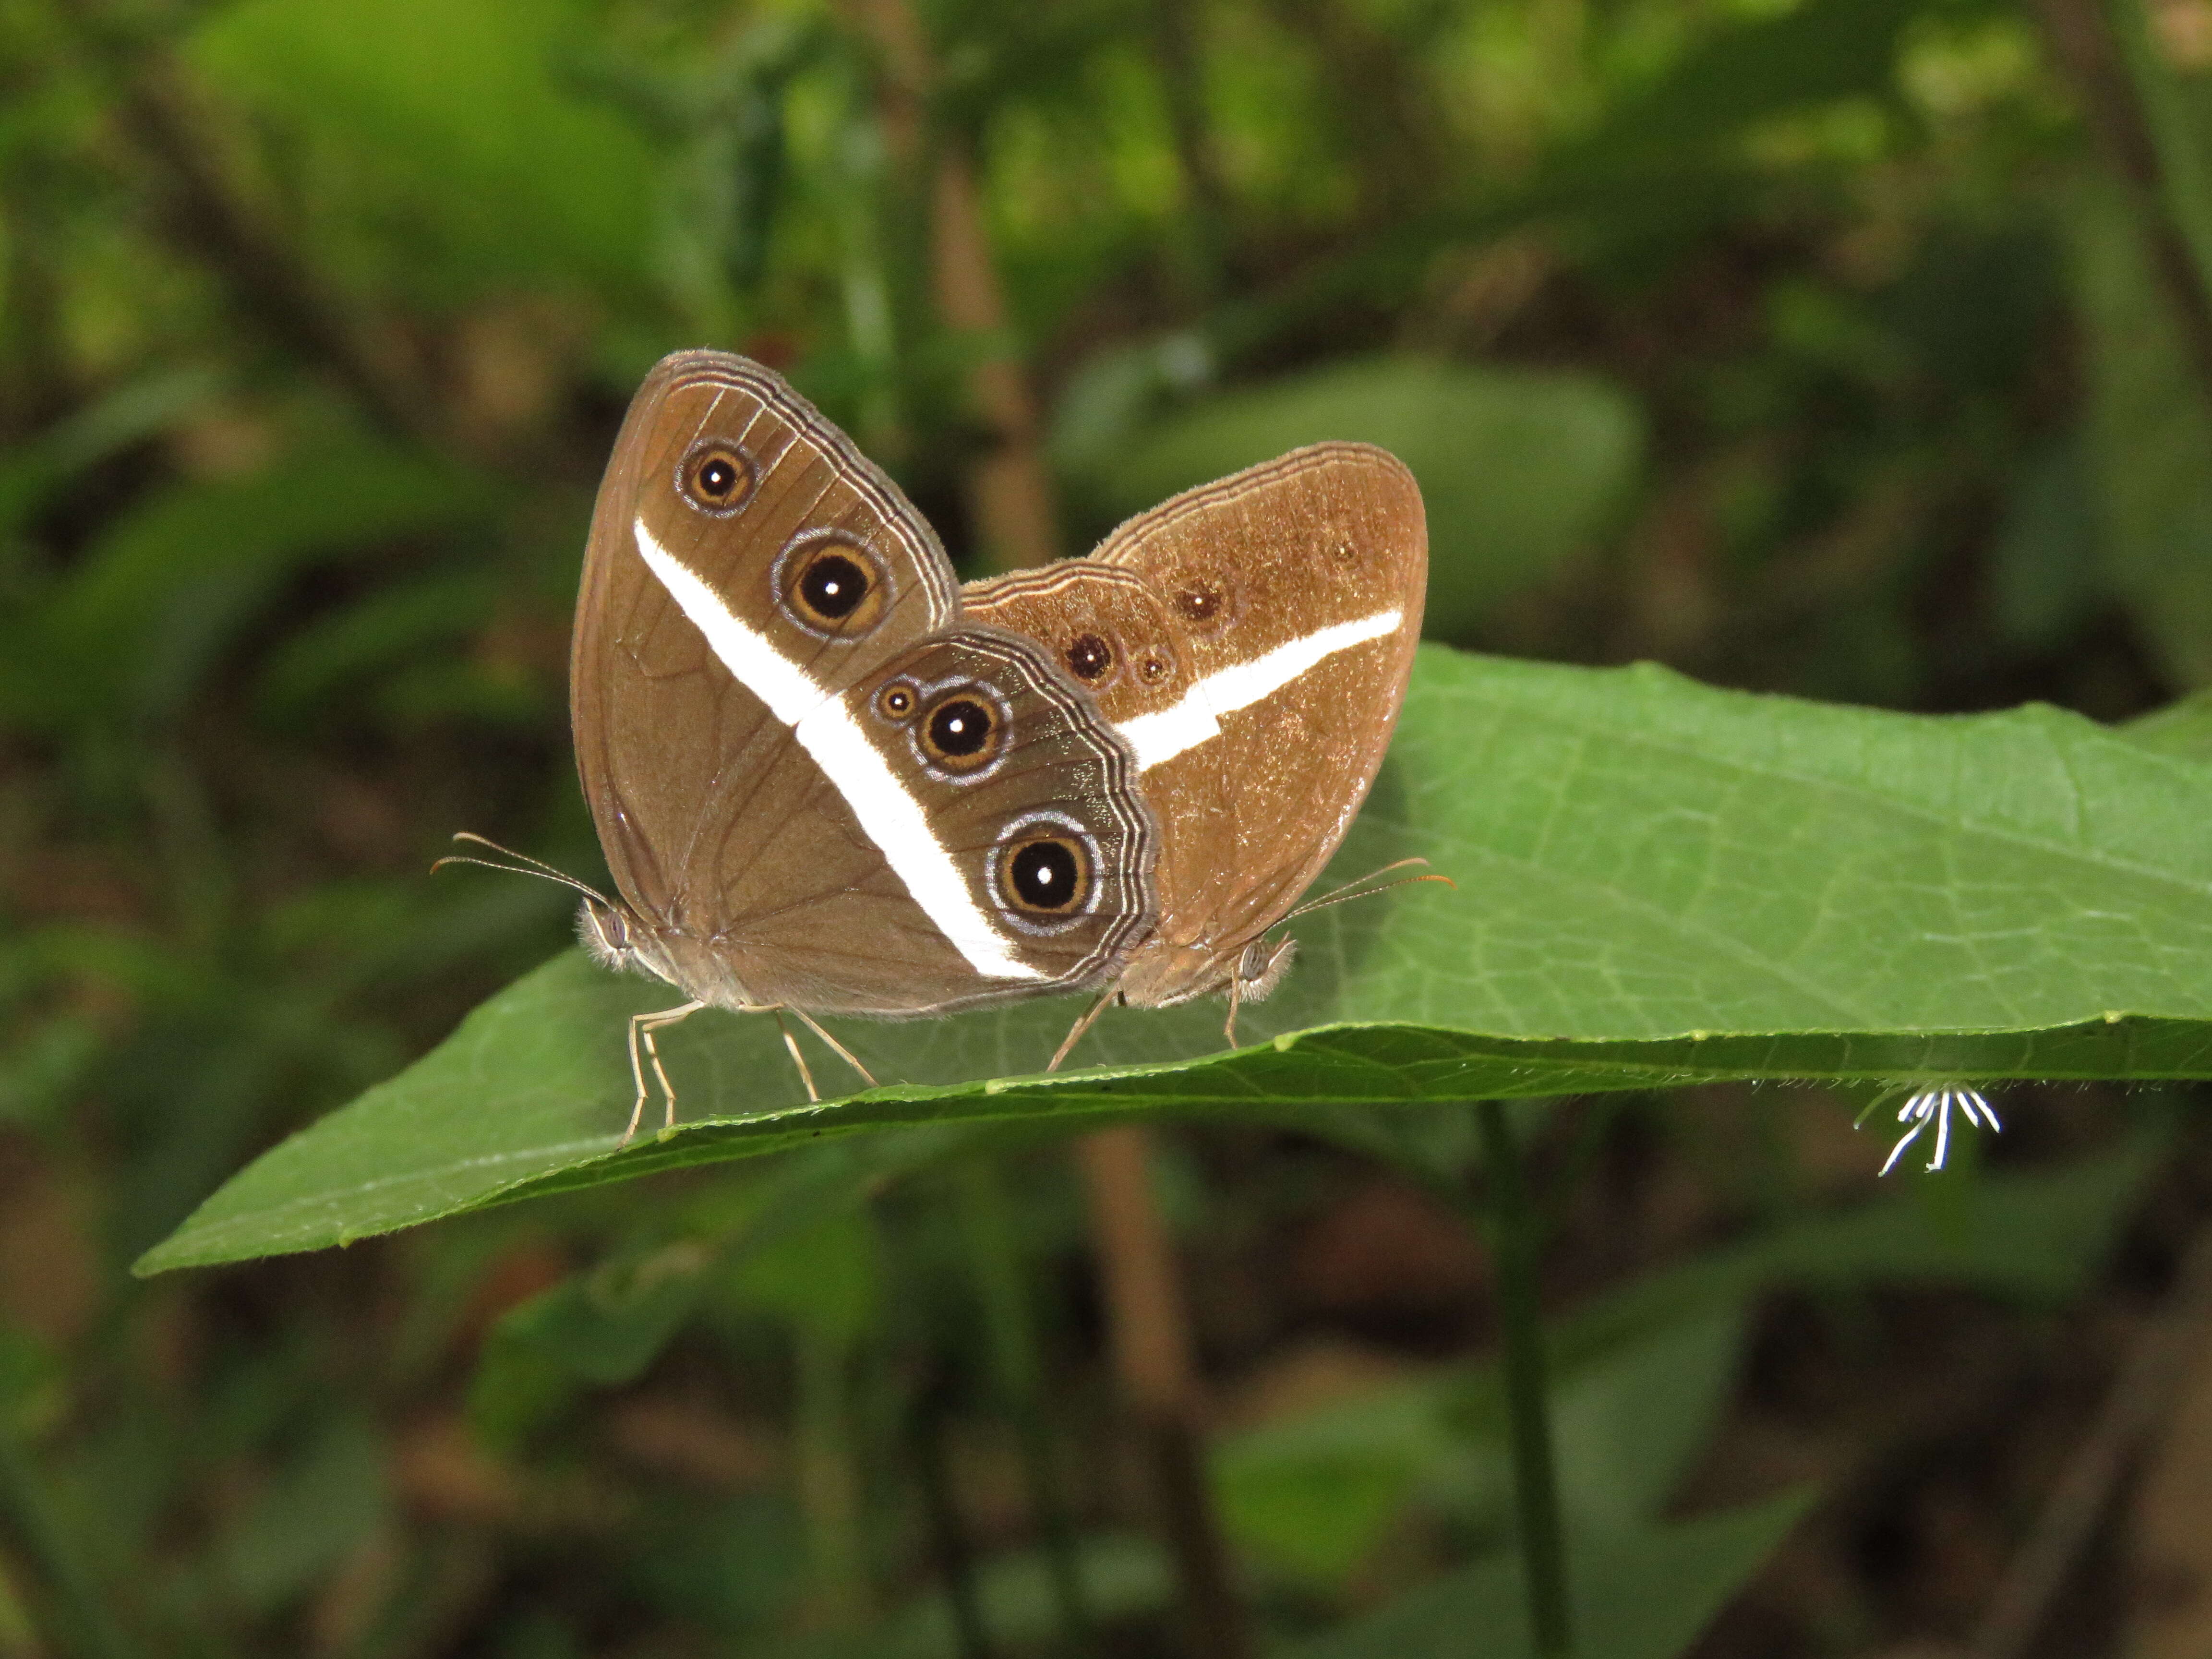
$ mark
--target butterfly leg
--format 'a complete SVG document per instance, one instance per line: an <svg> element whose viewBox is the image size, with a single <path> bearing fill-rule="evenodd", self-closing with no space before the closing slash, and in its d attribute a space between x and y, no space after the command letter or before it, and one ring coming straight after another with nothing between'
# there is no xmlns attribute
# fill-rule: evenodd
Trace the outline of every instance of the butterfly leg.
<svg viewBox="0 0 2212 1659"><path fill-rule="evenodd" d="M784 1019L781 1006L772 1006L767 1010L775 1018L786 1047L799 1071L811 1103L818 1103L821 1098L803 1054Z"/></svg>
<svg viewBox="0 0 2212 1659"><path fill-rule="evenodd" d="M657 1051L655 1034L659 1028L678 1023L707 1005L696 1000L675 1008L632 1016L629 1026L629 1054L636 1091L632 1115L618 1146L627 1146L639 1127L647 1093L644 1075L645 1063L648 1062L666 1100L668 1127L674 1127L674 1092Z"/></svg>
<svg viewBox="0 0 2212 1659"><path fill-rule="evenodd" d="M878 1081L856 1056L811 1016L795 1008L789 1011L838 1055L862 1079L866 1085L872 1088L878 1086Z"/></svg>
<svg viewBox="0 0 2212 1659"><path fill-rule="evenodd" d="M1237 1025L1242 999L1243 979L1240 974L1231 975L1228 994L1228 1011L1224 1026L1224 1035L1229 1046L1232 1050L1237 1047Z"/></svg>
<svg viewBox="0 0 2212 1659"><path fill-rule="evenodd" d="M1077 1043L1117 994L1116 988L1109 988L1073 1025L1052 1057L1045 1069L1047 1073L1056 1072Z"/></svg>

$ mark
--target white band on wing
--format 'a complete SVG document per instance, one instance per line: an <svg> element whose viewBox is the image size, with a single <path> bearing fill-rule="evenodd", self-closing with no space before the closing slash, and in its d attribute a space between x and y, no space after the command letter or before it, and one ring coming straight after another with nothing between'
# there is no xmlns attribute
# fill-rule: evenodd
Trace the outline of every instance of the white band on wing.
<svg viewBox="0 0 2212 1659"><path fill-rule="evenodd" d="M1197 683L1174 706L1124 721L1117 729L1135 750L1140 772L1161 763L1219 734L1218 717L1260 702L1326 659L1352 646L1395 633L1402 623L1402 611L1393 609L1364 617L1328 626L1279 646L1252 659L1219 671Z"/></svg>
<svg viewBox="0 0 2212 1659"><path fill-rule="evenodd" d="M1035 979L1047 976L1012 954L1007 939L990 922L917 802L854 721L842 699L829 695L760 634L732 614L707 582L661 547L640 518L634 526L639 554L732 676L787 726L853 811L861 827L929 920L979 974L995 978Z"/></svg>

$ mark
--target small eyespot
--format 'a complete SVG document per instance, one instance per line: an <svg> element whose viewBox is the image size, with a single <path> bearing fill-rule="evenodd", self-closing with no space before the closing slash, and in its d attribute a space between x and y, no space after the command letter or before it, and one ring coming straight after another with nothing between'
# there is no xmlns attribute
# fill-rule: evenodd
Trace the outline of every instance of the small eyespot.
<svg viewBox="0 0 2212 1659"><path fill-rule="evenodd" d="M1223 595L1218 588L1207 584L1195 583L1179 590L1175 598L1176 607L1188 622L1198 623L1211 621L1219 613L1223 606Z"/></svg>
<svg viewBox="0 0 2212 1659"><path fill-rule="evenodd" d="M831 638L853 639L866 634L881 619L885 609L885 585L872 553L840 532L824 531L793 542L778 557L772 576L784 614L810 632Z"/></svg>
<svg viewBox="0 0 2212 1659"><path fill-rule="evenodd" d="M902 681L887 685L878 695L877 703L879 712L886 718L895 722L902 722L913 714L918 703L918 696L912 685Z"/></svg>
<svg viewBox="0 0 2212 1659"><path fill-rule="evenodd" d="M724 441L710 440L696 447L678 466L678 483L680 493L697 509L717 517L737 512L750 501L757 484L757 469L751 458L738 447Z"/></svg>
<svg viewBox="0 0 2212 1659"><path fill-rule="evenodd" d="M1171 665L1165 657L1155 653L1149 653L1141 659L1138 666L1139 678L1147 684L1157 684L1171 672Z"/></svg>
<svg viewBox="0 0 2212 1659"><path fill-rule="evenodd" d="M1105 640L1094 634L1085 634L1074 638L1066 649L1066 660L1072 672L1081 680L1094 684L1107 677L1115 663L1114 651Z"/></svg>
<svg viewBox="0 0 2212 1659"><path fill-rule="evenodd" d="M958 774L974 773L994 762L1002 746L1002 720L992 700L971 688L963 688L941 697L923 717L917 732L926 759L940 768Z"/></svg>
<svg viewBox="0 0 2212 1659"><path fill-rule="evenodd" d="M1014 907L1045 917L1065 915L1078 909L1089 894L1091 880L1089 856L1082 842L1071 836L1040 835L1011 842L1000 854L1000 886Z"/></svg>

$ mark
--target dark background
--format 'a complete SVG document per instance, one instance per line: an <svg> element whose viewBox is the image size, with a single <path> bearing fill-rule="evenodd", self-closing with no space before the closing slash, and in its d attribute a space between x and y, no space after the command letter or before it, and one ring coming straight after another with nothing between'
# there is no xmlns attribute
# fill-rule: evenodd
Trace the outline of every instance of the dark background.
<svg viewBox="0 0 2212 1659"><path fill-rule="evenodd" d="M537 884L425 875L452 830L474 829L598 878L565 732L568 617L597 472L632 387L663 350L711 343L777 366L899 477L970 572L1094 538L1170 490L1323 434L1386 442L1423 477L1436 544L1431 635L1468 647L1597 665L1654 657L1713 683L1933 712L2045 700L2121 720L2212 680L2212 176L2205 0L1250 0L719 5L672 0L253 0L213 5L8 0L0 34L0 1408L20 1452L0 1547L0 1655L41 1654L26 1518L43 1510L143 1653L543 1656L902 1650L865 1632L941 1582L908 1421L922 1413L976 1550L1019 1551L1037 1530L987 1389L945 1182L911 1182L821 1239L750 1261L636 1381L522 1408L472 1375L501 1311L750 1176L638 1184L304 1259L134 1283L127 1265L256 1151L396 1069L567 936L564 895ZM1821 1481L1822 1504L1698 1652L1838 1656L1970 1636L2044 1498L2162 1309L2207 1171L2185 1133L2120 1200L2086 1292L2026 1304L1941 1285L1770 1296L1685 1505ZM1223 1431L1275 1422L1487 1349L1488 1260L1468 1221L1384 1169L1310 1140L1213 1128L1170 1140L1163 1165ZM1823 1204L1865 1200L1886 1144L1815 1092L1712 1092L1565 1110L1538 1157L1564 1219L1546 1269L1559 1304ZM2184 1404L2136 1486L2092 1512L2041 1651L2203 1651L2212 1409ZM1119 1462L1080 1204L1054 1148L1011 1164L1073 1504L1085 1529L1141 1527L1146 1508ZM1412 1504L1376 1553L1301 1580L1238 1540L1266 1631L1319 1629L1459 1558L1466 1541ZM2015 1089L1995 1166L2062 1171L2101 1153L2163 1102ZM1173 1651L1156 1591L1109 1620L1107 1652ZM2185 1364L2153 1395L2193 1401Z"/></svg>

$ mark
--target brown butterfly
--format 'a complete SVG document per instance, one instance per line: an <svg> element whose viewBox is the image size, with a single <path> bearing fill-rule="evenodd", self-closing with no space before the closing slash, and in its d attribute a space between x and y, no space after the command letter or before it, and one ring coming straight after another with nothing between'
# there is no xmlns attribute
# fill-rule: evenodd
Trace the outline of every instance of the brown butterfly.
<svg viewBox="0 0 2212 1659"><path fill-rule="evenodd" d="M1295 942L1267 938L1331 858L1370 788L1389 742L1419 635L1426 573L1425 521L1417 483L1401 462L1370 445L1325 442L1183 494L1121 526L1091 556L970 585L963 591L967 615L1048 643L1134 750L1142 791L1160 826L1158 923L1131 952L1109 992L1071 1033L1054 1066L1109 1000L1162 1007L1225 990L1232 1046L1238 1006L1267 997L1290 966Z"/></svg>

